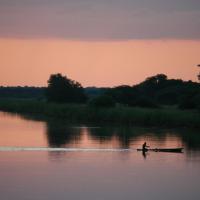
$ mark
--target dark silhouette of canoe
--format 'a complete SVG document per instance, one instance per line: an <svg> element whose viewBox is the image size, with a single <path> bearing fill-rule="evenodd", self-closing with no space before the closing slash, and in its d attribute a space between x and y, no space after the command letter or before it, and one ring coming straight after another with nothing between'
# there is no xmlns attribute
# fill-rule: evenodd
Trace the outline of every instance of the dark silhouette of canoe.
<svg viewBox="0 0 200 200"><path fill-rule="evenodd" d="M171 152L174 153L172 152L177 153L182 153L183 148L154 148L152 149L148 149L144 150L147 151L162 152ZM143 151L143 149L137 149L137 151Z"/></svg>

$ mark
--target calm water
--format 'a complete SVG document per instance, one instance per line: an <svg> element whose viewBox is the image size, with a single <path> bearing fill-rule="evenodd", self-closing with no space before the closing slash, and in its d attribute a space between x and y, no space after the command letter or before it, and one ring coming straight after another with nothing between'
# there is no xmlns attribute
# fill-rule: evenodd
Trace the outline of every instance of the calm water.
<svg viewBox="0 0 200 200"><path fill-rule="evenodd" d="M81 124L70 124L64 121L46 120L40 120L25 116L13 115L0 112L0 200L9 200L13 199L18 200L51 200L55 199L84 200L113 200L130 199L143 200L147 199L152 200L156 199L161 200L177 199L186 200L191 199L196 200L200 200L200 132L197 130L179 129L180 130L169 129L126 127L109 126ZM164 153L148 152L145 157L134 149L141 146L145 140L152 147L184 147L184 153ZM60 151L54 152L46 150L41 152L40 147L61 148L67 148L67 151ZM34 151L16 151L12 151L12 147L33 147ZM125 149L131 149L127 151L122 151Z"/></svg>

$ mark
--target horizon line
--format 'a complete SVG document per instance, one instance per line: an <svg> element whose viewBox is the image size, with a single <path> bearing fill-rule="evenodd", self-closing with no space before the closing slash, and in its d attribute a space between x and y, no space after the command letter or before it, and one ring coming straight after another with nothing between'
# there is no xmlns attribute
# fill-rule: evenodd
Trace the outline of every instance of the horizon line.
<svg viewBox="0 0 200 200"><path fill-rule="evenodd" d="M81 84L81 85L84 89L89 88L114 88L120 86L131 86L129 87L135 86L143 82L148 78L155 76L159 74L163 74L161 73L158 73L158 74L146 77L144 80L134 84L134 83L130 85L131 84L120 84L112 86L97 86L93 85L83 86L79 81L69 78L70 79L77 82ZM41 86L33 85L0 85L0 87L31 87L40 88L44 88L48 87L48 83L46 86L42 85ZM170 78L165 74L163 75L166 75L167 76L167 80L181 80L185 82L190 82L190 81L194 83L198 83L199 85L199 81L197 80L193 81L195 80L188 79L190 80L186 80L179 78ZM67 77L68 79L67 75L60 73L61 74ZM59 73L55 73L53 74L57 74Z"/></svg>

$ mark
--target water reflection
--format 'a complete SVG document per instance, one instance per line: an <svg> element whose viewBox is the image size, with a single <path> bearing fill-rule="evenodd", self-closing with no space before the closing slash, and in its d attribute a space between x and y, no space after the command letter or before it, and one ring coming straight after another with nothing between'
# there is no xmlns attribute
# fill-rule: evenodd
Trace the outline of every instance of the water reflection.
<svg viewBox="0 0 200 200"><path fill-rule="evenodd" d="M129 127L99 127L99 128L87 126L79 126L81 127L68 126L70 125L63 122L52 122L48 121L46 125L47 125L46 133L49 146L52 147L62 147L66 146L77 147L94 147L111 148L109 147L118 148L130 148L142 144L144 140L151 141L151 145L156 146L160 146L165 147L163 146L172 145L174 146L179 145L183 145L176 133L170 134L170 130L160 130L147 128Z"/></svg>
<svg viewBox="0 0 200 200"><path fill-rule="evenodd" d="M200 181L200 175L199 171L200 163L200 137L198 130L131 127L119 127L110 125L78 124L69 123L63 120L59 121L32 117L34 116L10 115L0 112L0 146L47 147L57 147L92 148L98 149L98 151L88 152L84 151L72 152L21 151L17 152L0 152L0 175L1 179L0 184L0 189L1 199L32 199L52 200L57 198L74 200L79 199L100 199L119 200L123 198L127 200L136 199L147 199L151 200L158 199L166 200L171 199L177 199L186 200L192 198L194 200L200 199L199 187ZM184 154L157 153L151 152L144 153L135 151L119 151L115 152L109 151L101 152L98 148L128 148L135 149L142 145L145 140L152 147L173 147L184 146L186 149Z"/></svg>
<svg viewBox="0 0 200 200"><path fill-rule="evenodd" d="M81 139L82 128L74 128L70 127L62 122L56 121L47 121L46 124L47 125L46 134L49 147L63 147L67 144L73 143L74 144L78 144L78 143Z"/></svg>
<svg viewBox="0 0 200 200"><path fill-rule="evenodd" d="M44 146L45 143L50 147L64 147L87 148L139 148L146 140L152 147L184 147L189 151L200 151L200 135L197 130L187 129L165 129L161 128L127 127L122 127L109 125L95 124L84 125L82 124L73 124L63 120L48 120L28 115L15 115L0 113L0 116L2 123L0 123L1 132L6 132L6 134L1 133L1 138L3 142L0 142L1 146L9 145L9 140L11 145L18 146L17 140L23 146ZM16 132L17 136L7 138L7 137L11 131ZM28 137L24 137L25 133L30 132ZM7 127L13 127L13 130L7 130ZM35 142L31 145L32 140ZM45 137L41 137L42 133ZM27 140L31 137L30 141Z"/></svg>

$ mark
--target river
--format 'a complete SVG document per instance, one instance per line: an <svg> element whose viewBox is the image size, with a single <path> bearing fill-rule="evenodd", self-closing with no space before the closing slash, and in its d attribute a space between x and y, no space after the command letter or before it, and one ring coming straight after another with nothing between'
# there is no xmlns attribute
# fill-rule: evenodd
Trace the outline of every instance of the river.
<svg viewBox="0 0 200 200"><path fill-rule="evenodd" d="M165 200L174 199L186 200L190 199L195 200L200 200L200 134L199 130L185 129L173 129L153 127L149 128L141 127L126 127L113 125L91 124L73 124L64 120L44 119L28 116L0 112L0 188L1 200L52 200L56 199L83 200L119 200L123 199L130 200L134 199L139 200ZM148 152L144 155L136 150L145 141L153 148L184 147L183 153L170 153ZM58 151L54 151L55 147Z"/></svg>

